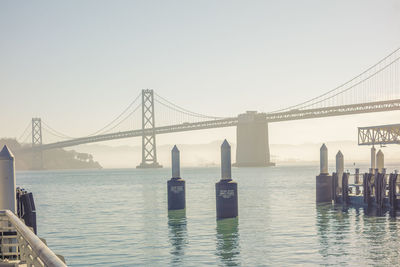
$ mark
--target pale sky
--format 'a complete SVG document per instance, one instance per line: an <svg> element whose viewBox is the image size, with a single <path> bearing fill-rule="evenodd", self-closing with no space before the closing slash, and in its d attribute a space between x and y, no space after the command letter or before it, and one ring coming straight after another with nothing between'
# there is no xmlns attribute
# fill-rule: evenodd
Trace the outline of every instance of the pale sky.
<svg viewBox="0 0 400 267"><path fill-rule="evenodd" d="M325 92L350 79L400 46L400 1L345 0L341 1L164 1L3 1L0 6L0 137L18 137L33 117L40 117L55 129L72 136L83 136L96 131L118 115L143 88L152 88L160 95L190 110L215 116L234 116L247 110L268 111L302 102ZM270 143L296 144L337 140L357 140L357 126L399 123L400 112L370 114L270 124ZM226 137L235 142L236 128L228 128L158 136L158 144L183 143L205 143ZM107 142L112 145L125 144L140 145L140 138Z"/></svg>

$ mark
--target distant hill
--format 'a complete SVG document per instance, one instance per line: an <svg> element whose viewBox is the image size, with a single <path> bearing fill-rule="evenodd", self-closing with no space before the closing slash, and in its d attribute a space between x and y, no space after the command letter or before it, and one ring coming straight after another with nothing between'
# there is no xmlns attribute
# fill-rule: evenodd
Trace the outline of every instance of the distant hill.
<svg viewBox="0 0 400 267"><path fill-rule="evenodd" d="M51 150L47 150L43 152L43 161L44 169L54 170L57 169L101 169L102 167L98 162L93 160L93 155L86 153L80 153L73 150L68 151L63 149L53 149ZM19 143L14 139L4 139L0 139L0 144L1 148L6 144L13 153L15 157L16 170L33 170L32 161L32 153L28 152L22 153L18 151L22 148L26 146Z"/></svg>

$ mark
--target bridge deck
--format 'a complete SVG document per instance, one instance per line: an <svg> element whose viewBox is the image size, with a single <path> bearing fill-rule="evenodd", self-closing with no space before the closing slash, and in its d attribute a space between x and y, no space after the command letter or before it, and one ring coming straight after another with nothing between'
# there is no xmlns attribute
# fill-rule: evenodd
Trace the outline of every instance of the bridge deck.
<svg viewBox="0 0 400 267"><path fill-rule="evenodd" d="M139 136L151 134L154 130L154 134L161 134L206 129L228 127L235 126L239 123L237 117L223 119L213 120L194 123L187 123L151 128L153 129L127 131L79 138L32 147L36 150L45 150L79 145L82 144L98 142ZM336 116L377 112L400 110L400 99L395 100L371 102L367 103L329 107L313 109L299 110L292 110L287 112L273 113L266 113L266 122L275 122L295 120ZM32 148L26 148L25 152Z"/></svg>

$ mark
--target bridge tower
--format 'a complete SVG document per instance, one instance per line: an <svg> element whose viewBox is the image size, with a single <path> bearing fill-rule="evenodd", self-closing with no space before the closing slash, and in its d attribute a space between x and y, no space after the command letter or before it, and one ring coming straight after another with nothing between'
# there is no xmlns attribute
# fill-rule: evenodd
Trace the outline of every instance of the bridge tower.
<svg viewBox="0 0 400 267"><path fill-rule="evenodd" d="M142 92L142 132L142 162L136 168L163 168L157 161L156 145L155 126L154 98L153 90L149 89L143 89Z"/></svg>
<svg viewBox="0 0 400 267"><path fill-rule="evenodd" d="M274 166L275 164L270 162L270 156L268 134L268 124L265 113L258 113L255 111L247 111L247 112L238 116L237 135L237 139L236 162L233 166L242 167L257 167Z"/></svg>
<svg viewBox="0 0 400 267"><path fill-rule="evenodd" d="M41 118L32 118L32 168L38 170L43 169L43 154L42 150L35 149L37 145L38 146L42 145L42 135Z"/></svg>

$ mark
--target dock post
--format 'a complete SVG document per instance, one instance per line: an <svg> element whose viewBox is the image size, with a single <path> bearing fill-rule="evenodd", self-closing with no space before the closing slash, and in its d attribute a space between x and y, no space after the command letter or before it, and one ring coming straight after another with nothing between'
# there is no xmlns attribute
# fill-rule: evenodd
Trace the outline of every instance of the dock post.
<svg viewBox="0 0 400 267"><path fill-rule="evenodd" d="M369 189L368 178L371 174L372 176L371 169L373 168L370 168L370 172L363 175L363 202L366 204L370 203L369 202L369 193L370 195Z"/></svg>
<svg viewBox="0 0 400 267"><path fill-rule="evenodd" d="M325 144L323 144L320 149L320 173L316 178L316 202L319 203L328 202L332 202L332 176L329 175L328 170L328 150Z"/></svg>
<svg viewBox="0 0 400 267"><path fill-rule="evenodd" d="M385 174L378 172L375 175L374 185L375 187L375 201L378 208L382 208L383 206L386 190L386 185Z"/></svg>
<svg viewBox="0 0 400 267"><path fill-rule="evenodd" d="M221 146L221 178L219 182L217 182L215 186L216 190L216 207L217 219L234 218L238 216L238 204L237 183L232 180L231 173L231 148L226 138Z"/></svg>
<svg viewBox="0 0 400 267"><path fill-rule="evenodd" d="M334 173L336 172L332 173L332 189L331 194L333 203L338 203L338 177L336 173Z"/></svg>
<svg viewBox="0 0 400 267"><path fill-rule="evenodd" d="M360 183L360 172L359 174L360 169L358 168L356 168L355 171L355 179L354 181L356 185L356 195L359 195L361 193L359 185Z"/></svg>
<svg viewBox="0 0 400 267"><path fill-rule="evenodd" d="M349 203L348 186L348 182L349 174L347 173L343 173L342 176L342 204L348 205L347 204Z"/></svg>
<svg viewBox="0 0 400 267"><path fill-rule="evenodd" d="M168 210L174 210L185 209L185 182L180 176L180 152L175 144L171 152L172 170L172 178L167 182L168 204Z"/></svg>
<svg viewBox="0 0 400 267"><path fill-rule="evenodd" d="M371 167L370 171L372 171L369 173L374 173L374 171L376 167L376 150L374 146L371 149Z"/></svg>
<svg viewBox="0 0 400 267"><path fill-rule="evenodd" d="M379 150L376 155L376 167L380 173L382 173L384 166L384 155L382 151L380 150Z"/></svg>
<svg viewBox="0 0 400 267"><path fill-rule="evenodd" d="M391 173L389 179L389 194L388 199L389 197L390 208L394 211L396 210L397 206L397 200L396 183L398 175L397 173Z"/></svg>
<svg viewBox="0 0 400 267"><path fill-rule="evenodd" d="M4 146L0 153L0 210L4 210L6 209L10 210L14 213L18 212L17 211L16 198L16 187L15 168L15 164L14 157L10 150L9 150L7 146Z"/></svg>

